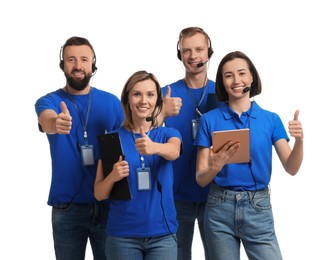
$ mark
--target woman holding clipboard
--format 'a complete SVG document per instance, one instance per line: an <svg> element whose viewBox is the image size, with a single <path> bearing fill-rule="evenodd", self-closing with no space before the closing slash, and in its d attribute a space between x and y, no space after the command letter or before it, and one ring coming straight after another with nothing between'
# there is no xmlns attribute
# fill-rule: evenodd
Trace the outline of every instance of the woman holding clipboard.
<svg viewBox="0 0 336 260"><path fill-rule="evenodd" d="M296 139L292 150L288 143L289 139L280 117L275 113L263 109L251 98L261 93L261 83L258 72L249 58L242 52L236 51L228 54L222 59L218 67L216 78L216 96L224 105L205 114L201 118L196 138L194 144L198 146L198 151L196 171L196 179L199 185L204 186L212 182L205 211L205 230L209 248L209 255L211 260L226 259L233 260L240 259L240 243L242 242L247 255L249 259L282 259L281 253L275 233L273 216L268 186L271 178L272 162L272 147L274 146L280 160L285 170L291 175L295 175L299 170L303 157L303 132L301 124L298 119L299 111L295 112L293 121L289 121L288 129L291 136ZM249 128L250 136L250 161L241 163L228 163L240 148L240 143L229 139L219 151L214 152L212 141L212 132Z"/></svg>
<svg viewBox="0 0 336 260"><path fill-rule="evenodd" d="M119 135L125 159L121 155L119 161L115 163L111 172L105 178L101 160L98 163L97 174L95 184L95 197L99 200L108 199L116 182L124 178L128 178L132 198L128 200L111 200L107 225L106 254L108 260L147 259L160 259L175 260L177 256L177 242L175 234L177 230L177 222L173 196L173 174L172 161L180 157L181 138L180 134L176 129L158 126L157 116L161 112L162 104L162 97L161 88L155 76L145 71L138 71L131 76L126 83L121 94L121 101L125 120L121 128L116 131Z"/></svg>

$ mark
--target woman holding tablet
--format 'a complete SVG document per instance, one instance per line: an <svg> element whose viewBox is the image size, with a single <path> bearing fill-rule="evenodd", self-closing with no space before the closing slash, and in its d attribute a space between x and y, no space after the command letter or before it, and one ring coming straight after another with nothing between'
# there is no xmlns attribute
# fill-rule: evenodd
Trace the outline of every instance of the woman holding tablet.
<svg viewBox="0 0 336 260"><path fill-rule="evenodd" d="M282 259L281 253L275 233L273 215L270 200L269 186L272 169L272 147L274 146L280 160L285 170L291 175L295 175L299 170L303 157L303 132L301 124L298 119L299 111L295 112L293 120L289 122L288 129L290 135L296 139L292 150L289 144L289 138L280 117L275 113L262 108L251 98L261 93L261 83L258 72L249 58L242 52L236 51L228 54L222 59L218 67L216 78L216 94L218 99L224 102L223 106L207 113L201 118L196 138L194 144L198 146L198 153L196 171L196 179L199 185L204 186L212 182L205 211L205 233L209 246L209 255L211 260L224 259L236 260L240 258L240 243L242 242L247 255L249 259ZM212 150L212 133L216 131L238 129L250 128L250 161L246 163L228 163L240 147L239 142L229 141L216 153Z"/></svg>

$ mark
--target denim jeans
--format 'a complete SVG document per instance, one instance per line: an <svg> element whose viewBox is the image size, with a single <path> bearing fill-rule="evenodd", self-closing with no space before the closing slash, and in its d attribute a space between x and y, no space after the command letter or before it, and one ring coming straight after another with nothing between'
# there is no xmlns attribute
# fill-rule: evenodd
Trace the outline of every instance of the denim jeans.
<svg viewBox="0 0 336 260"><path fill-rule="evenodd" d="M213 184L211 186L205 211L205 234L208 241L209 255L211 260L217 260L221 259L236 260L240 259L240 243L242 242L246 253L249 259L257 259L278 260L282 259L280 250L275 233L273 216L268 188L258 191L247 191L243 192L227 190Z"/></svg>
<svg viewBox="0 0 336 260"><path fill-rule="evenodd" d="M180 246L178 248L178 260L192 260L192 244L194 232L195 221L197 220L201 239L203 244L204 252L204 259L209 259L207 249L207 244L204 233L204 220L205 202L187 202L175 201L175 206L177 213L178 226L177 237Z"/></svg>
<svg viewBox="0 0 336 260"><path fill-rule="evenodd" d="M176 238L172 235L157 237L140 238L134 237L116 237L108 235L106 241L106 255L108 260L139 260L143 259L150 260L176 260L177 254L177 249Z"/></svg>
<svg viewBox="0 0 336 260"><path fill-rule="evenodd" d="M93 255L95 260L106 260L105 252L106 230L106 222L109 210L109 204L79 204L59 203L61 204L54 205L52 211L52 221L54 244L56 259L61 260L84 260L85 258L86 246L89 238Z"/></svg>

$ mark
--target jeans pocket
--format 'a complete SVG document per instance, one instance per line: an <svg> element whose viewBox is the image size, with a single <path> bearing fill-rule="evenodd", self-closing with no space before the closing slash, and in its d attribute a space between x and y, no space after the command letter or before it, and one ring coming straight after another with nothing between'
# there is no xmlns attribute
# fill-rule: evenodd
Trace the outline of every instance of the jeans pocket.
<svg viewBox="0 0 336 260"><path fill-rule="evenodd" d="M55 204L52 206L53 210L61 211L69 209L70 205L70 203L57 203L59 204Z"/></svg>
<svg viewBox="0 0 336 260"><path fill-rule="evenodd" d="M255 210L259 212L263 210L266 210L271 209L272 205L271 207L270 195L269 194L261 195L263 196L258 196L258 194L255 196L254 196L253 200L250 201L251 205Z"/></svg>
<svg viewBox="0 0 336 260"><path fill-rule="evenodd" d="M207 200L207 206L211 207L215 207L219 205L221 203L221 199L220 196L215 196L211 194L209 194Z"/></svg>

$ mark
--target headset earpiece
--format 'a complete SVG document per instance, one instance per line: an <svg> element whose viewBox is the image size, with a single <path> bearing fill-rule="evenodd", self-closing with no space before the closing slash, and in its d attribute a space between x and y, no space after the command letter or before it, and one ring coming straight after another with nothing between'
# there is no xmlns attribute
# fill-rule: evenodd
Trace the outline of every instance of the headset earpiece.
<svg viewBox="0 0 336 260"><path fill-rule="evenodd" d="M209 38L210 43L210 47L208 49L208 58L210 59L212 55L214 52L212 48L210 39Z"/></svg>
<svg viewBox="0 0 336 260"><path fill-rule="evenodd" d="M126 107L126 105L128 102L128 95L127 97L126 93L121 97L121 101Z"/></svg>
<svg viewBox="0 0 336 260"><path fill-rule="evenodd" d="M161 106L163 104L163 100L162 96L159 96L157 102L157 106Z"/></svg>
<svg viewBox="0 0 336 260"><path fill-rule="evenodd" d="M60 61L59 66L60 67L63 72L64 70L64 62L62 58L62 54L64 46L64 44L60 49L59 57Z"/></svg>
<svg viewBox="0 0 336 260"><path fill-rule="evenodd" d="M64 71L64 61L62 60L61 59L59 65L62 71Z"/></svg>
<svg viewBox="0 0 336 260"><path fill-rule="evenodd" d="M179 41L177 44L177 56L179 60L182 60L181 55L181 51L179 49Z"/></svg>
<svg viewBox="0 0 336 260"><path fill-rule="evenodd" d="M94 73L97 69L96 65L95 64L94 62L92 65L92 73Z"/></svg>

